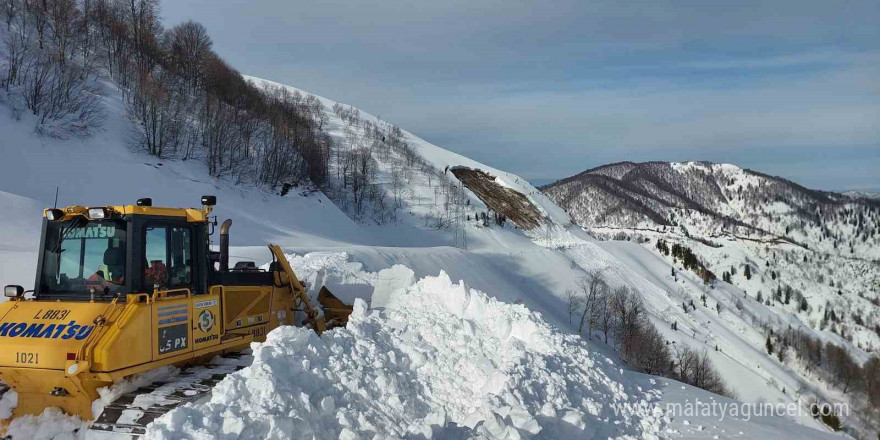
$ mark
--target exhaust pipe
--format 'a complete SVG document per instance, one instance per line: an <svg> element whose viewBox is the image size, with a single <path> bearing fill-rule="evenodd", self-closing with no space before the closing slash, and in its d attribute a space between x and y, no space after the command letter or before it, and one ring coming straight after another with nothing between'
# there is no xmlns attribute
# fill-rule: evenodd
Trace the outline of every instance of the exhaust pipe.
<svg viewBox="0 0 880 440"><path fill-rule="evenodd" d="M222 224L220 230L220 271L229 271L229 230L232 224L232 219L226 219Z"/></svg>

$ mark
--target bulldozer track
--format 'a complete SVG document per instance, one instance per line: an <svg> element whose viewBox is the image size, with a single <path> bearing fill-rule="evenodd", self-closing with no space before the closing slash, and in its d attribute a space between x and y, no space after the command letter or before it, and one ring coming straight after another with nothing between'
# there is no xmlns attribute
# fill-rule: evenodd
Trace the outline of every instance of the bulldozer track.
<svg viewBox="0 0 880 440"><path fill-rule="evenodd" d="M86 439L139 440L145 433L148 424L177 407L187 403L199 400L209 395L215 385L228 375L243 368L251 363L252 358L249 354L231 353L217 358L209 364L192 366L184 369L177 375L150 384L124 394L106 406L89 428Z"/></svg>

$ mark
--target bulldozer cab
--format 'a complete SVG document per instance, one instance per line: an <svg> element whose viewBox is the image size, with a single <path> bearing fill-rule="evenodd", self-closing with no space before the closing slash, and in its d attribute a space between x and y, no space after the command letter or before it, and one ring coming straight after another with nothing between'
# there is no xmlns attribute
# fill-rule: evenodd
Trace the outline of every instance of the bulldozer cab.
<svg viewBox="0 0 880 440"><path fill-rule="evenodd" d="M43 221L43 236L37 277L35 295L39 299L90 300L94 293L99 298L108 300L127 289L126 281L131 279L126 277L128 257L125 253L129 250L127 232L130 226L130 222L119 220L88 220L81 216L67 221L51 222Z"/></svg>
<svg viewBox="0 0 880 440"><path fill-rule="evenodd" d="M122 214L109 218L92 219L82 215L74 215L59 221L44 220L34 297L36 300L87 301L110 301L124 294L135 292L151 293L156 290L187 289L194 293L205 293L207 289L207 221L202 218L191 218L175 216L127 214L123 206Z"/></svg>

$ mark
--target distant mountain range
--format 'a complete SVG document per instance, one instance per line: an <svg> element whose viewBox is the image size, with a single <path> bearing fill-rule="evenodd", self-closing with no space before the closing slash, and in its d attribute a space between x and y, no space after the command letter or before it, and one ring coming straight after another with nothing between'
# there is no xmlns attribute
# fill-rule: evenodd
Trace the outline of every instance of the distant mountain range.
<svg viewBox="0 0 880 440"><path fill-rule="evenodd" d="M866 191L847 191L842 193L853 198L865 198L877 200L880 200L880 192Z"/></svg>
<svg viewBox="0 0 880 440"><path fill-rule="evenodd" d="M731 165L705 162L647 162L643 163L621 162L594 168L542 187L542 191L567 211L575 222L586 228L656 229L682 228L686 234L710 238L722 236L732 236L766 240L785 240L815 250L852 257L880 258L877 242L880 231L880 200L861 194L847 194L809 189L788 180Z"/></svg>

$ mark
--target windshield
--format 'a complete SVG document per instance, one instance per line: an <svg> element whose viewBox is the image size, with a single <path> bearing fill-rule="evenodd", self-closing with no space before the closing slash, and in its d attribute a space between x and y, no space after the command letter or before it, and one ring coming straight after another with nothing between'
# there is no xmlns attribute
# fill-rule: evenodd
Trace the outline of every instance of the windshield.
<svg viewBox="0 0 880 440"><path fill-rule="evenodd" d="M113 296L124 288L125 280L126 256L126 223L119 221L89 221L81 217L67 222L48 222L47 227L40 285L40 294L61 294L91 296L92 292L99 297L108 295Z"/></svg>

